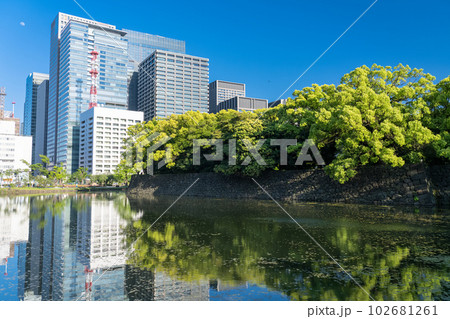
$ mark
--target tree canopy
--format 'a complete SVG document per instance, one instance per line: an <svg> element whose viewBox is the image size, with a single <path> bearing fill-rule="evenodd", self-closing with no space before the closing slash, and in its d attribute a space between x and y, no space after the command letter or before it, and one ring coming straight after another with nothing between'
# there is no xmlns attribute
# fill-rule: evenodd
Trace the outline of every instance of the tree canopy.
<svg viewBox="0 0 450 319"><path fill-rule="evenodd" d="M196 112L189 112L139 124L129 129L126 156L131 152L136 160L131 162L123 160L117 170L117 174L127 176L134 173L145 173L151 159L158 161L167 158L167 164L158 173L213 171L222 173L249 176L257 176L265 170L300 169L306 166L295 166L296 160L307 139L312 140L318 148L325 162L325 170L330 177L343 183L355 176L359 167L367 165L389 165L395 167L402 166L406 163L431 162L444 162L450 160L449 108L450 90L450 77L435 85L433 76L421 70L400 64L395 67L374 65L370 67L362 66L343 76L339 85L313 85L294 92L284 105L254 112L221 111L217 114L207 114ZM224 157L208 162L202 155L200 165L193 165L193 139L224 140L223 149ZM287 163L280 162L281 147L274 147L269 140L289 139L298 141L287 146ZM201 146L202 154L213 154L217 147L210 143ZM257 148L264 161L264 165L252 158L252 148ZM169 140L162 148L155 148L165 140ZM306 167L315 167L316 163L308 162ZM235 151L230 150L234 142ZM249 156L252 161L245 161Z"/></svg>

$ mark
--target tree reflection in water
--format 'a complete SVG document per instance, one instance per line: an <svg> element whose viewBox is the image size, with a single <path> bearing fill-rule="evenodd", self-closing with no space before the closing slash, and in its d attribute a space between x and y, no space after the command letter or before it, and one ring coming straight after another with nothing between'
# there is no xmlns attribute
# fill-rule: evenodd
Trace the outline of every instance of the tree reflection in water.
<svg viewBox="0 0 450 319"><path fill-rule="evenodd" d="M145 234L141 235L172 202L170 197L146 200L131 200L131 209L144 213L140 219L131 220L128 212L129 222L126 231L128 245L138 239L128 262L134 265L164 272L177 279L187 281L216 280L229 287L250 283L281 292L294 300L369 300L368 296L293 223L276 206L269 202L236 201L186 198L176 205ZM286 208L324 247L377 300L432 300L448 298L448 249L448 219L444 213L410 212L406 209L380 208L363 206L307 205L291 204Z"/></svg>
<svg viewBox="0 0 450 319"><path fill-rule="evenodd" d="M0 270L8 270L8 275L0 279L0 299L17 300L76 300L85 289L86 279L85 268L94 270L94 287L91 300L206 300L211 299L368 300L368 296L287 216L271 201L238 201L183 197L146 233L147 228L173 203L175 198L160 197L143 200L129 199L122 193L88 193L90 194L0 197L0 217L2 221L0 232ZM449 300L449 211L417 211L413 209L347 205L283 204L287 211L377 300ZM133 249L125 256L128 247L136 241Z"/></svg>

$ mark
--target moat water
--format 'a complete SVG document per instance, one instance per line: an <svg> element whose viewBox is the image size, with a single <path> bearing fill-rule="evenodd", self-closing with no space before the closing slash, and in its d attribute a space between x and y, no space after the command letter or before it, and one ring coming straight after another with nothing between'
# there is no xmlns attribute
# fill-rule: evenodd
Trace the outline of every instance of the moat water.
<svg viewBox="0 0 450 319"><path fill-rule="evenodd" d="M450 294L450 214L448 210L317 204L281 204L296 222L271 201L226 200L184 197L171 206L176 198L161 197L132 200L122 193L95 193L91 194L0 197L0 300L369 300L369 295L376 300L450 300ZM331 255L348 273L344 272L327 254Z"/></svg>

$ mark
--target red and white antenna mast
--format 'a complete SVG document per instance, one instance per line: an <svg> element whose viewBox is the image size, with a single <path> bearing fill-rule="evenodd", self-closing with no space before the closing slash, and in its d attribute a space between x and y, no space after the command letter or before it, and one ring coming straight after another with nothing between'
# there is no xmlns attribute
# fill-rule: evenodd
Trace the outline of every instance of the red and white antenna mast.
<svg viewBox="0 0 450 319"><path fill-rule="evenodd" d="M14 118L15 108L15 106L16 102L14 100L12 103L13 112L12 110L11 118Z"/></svg>
<svg viewBox="0 0 450 319"><path fill-rule="evenodd" d="M4 116L5 99L6 95L5 91L5 87L0 87L0 118L1 120Z"/></svg>
<svg viewBox="0 0 450 319"><path fill-rule="evenodd" d="M91 75L91 81L90 98L89 109L90 109L97 106L97 84L98 68L98 64L97 60L99 53L94 49L90 52L91 56L91 69L89 72Z"/></svg>

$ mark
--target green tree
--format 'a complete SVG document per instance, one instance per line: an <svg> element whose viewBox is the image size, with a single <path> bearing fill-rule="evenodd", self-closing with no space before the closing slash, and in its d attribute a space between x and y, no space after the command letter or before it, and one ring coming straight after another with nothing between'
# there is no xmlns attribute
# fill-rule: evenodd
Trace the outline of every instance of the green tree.
<svg viewBox="0 0 450 319"><path fill-rule="evenodd" d="M343 184L356 175L359 168L366 165L386 165L397 167L409 163L416 163L429 159L429 148L433 149L437 159L450 158L449 111L449 79L442 80L436 87L433 82L435 78L419 69L414 69L400 64L395 67L374 65L370 67L362 66L343 76L340 85L315 85L293 92L294 99L288 99L287 103L273 108L251 112L222 111L217 114L206 114L191 112L162 119L155 119L129 128L125 155L115 172L116 179L127 184L132 174L145 174L151 161L159 161L165 158L170 161L157 173L214 171L226 174L256 176L265 170L300 169L295 163L306 139L313 139L326 163L325 170L329 176ZM193 165L193 139L224 139L224 160L212 162L201 156L201 165ZM298 144L288 146L288 163L279 164L280 147L271 146L268 139L296 139ZM258 151L264 160L264 164L254 160L250 149L256 145L260 146ZM147 154L149 148L168 138L165 146ZM214 153L213 146L204 144L201 149L202 153ZM247 165L241 165L248 156L252 159ZM236 145L236 152L231 152L230 142ZM124 159L131 157L137 159L129 162ZM230 165L229 159L237 164ZM259 145L259 140L267 140ZM316 163L307 163L310 167Z"/></svg>
<svg viewBox="0 0 450 319"><path fill-rule="evenodd" d="M438 139L423 123L423 117L431 114L424 97L432 91L434 77L418 69L414 69L400 64L394 68L375 65L371 67L363 66L343 76L340 86L328 85L315 85L295 92L293 116L297 117L300 124L309 128L309 137L315 141L322 152L328 155L327 159L332 159L325 168L329 175L342 184L357 174L357 167L378 163L393 166L402 166L406 162L415 163L421 161L424 157L423 151L426 145Z"/></svg>
<svg viewBox="0 0 450 319"><path fill-rule="evenodd" d="M108 175L104 174L99 175L97 176L97 180L100 185L104 186L108 179Z"/></svg>
<svg viewBox="0 0 450 319"><path fill-rule="evenodd" d="M137 172L133 166L132 166L123 159L119 164L114 171L114 177L115 179L118 183L128 185L130 181L132 175L136 174Z"/></svg>
<svg viewBox="0 0 450 319"><path fill-rule="evenodd" d="M53 169L50 173L50 178L56 183L61 186L67 178L68 176L66 169L64 168L62 164L61 164L53 167Z"/></svg>
<svg viewBox="0 0 450 319"><path fill-rule="evenodd" d="M104 174L99 174L101 175L92 175L90 176L91 180L92 183L96 183L102 186L106 186L105 185L108 179L108 175Z"/></svg>
<svg viewBox="0 0 450 319"><path fill-rule="evenodd" d="M72 174L72 178L79 183L84 184L85 184L86 179L89 177L88 170L88 169L84 167L80 167L76 172Z"/></svg>
<svg viewBox="0 0 450 319"><path fill-rule="evenodd" d="M435 154L432 155L434 160L439 159L450 161L450 77L447 77L439 82L436 86L435 90L431 93L427 99L431 113L426 120L427 126L436 134L438 134L438 138L433 144Z"/></svg>

